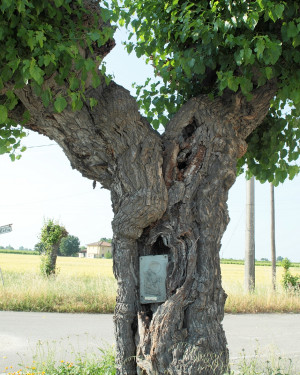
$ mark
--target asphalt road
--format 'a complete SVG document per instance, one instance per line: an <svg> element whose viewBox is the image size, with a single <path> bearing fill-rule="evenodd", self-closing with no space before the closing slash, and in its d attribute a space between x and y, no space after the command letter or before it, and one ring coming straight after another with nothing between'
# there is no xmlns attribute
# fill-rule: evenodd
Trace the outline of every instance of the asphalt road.
<svg viewBox="0 0 300 375"><path fill-rule="evenodd" d="M20 369L20 363L24 366L31 366L34 360L45 361L50 358L56 358L57 360L74 361L79 352L81 356L97 355L101 354L100 349L114 344L113 322L112 315L40 313L18 312L10 312L0 311L0 374L8 367L12 366L14 370ZM292 358L300 372L300 314L250 314L236 315L226 314L223 324L227 337L231 361L237 360L244 349L247 356L253 356L257 348L261 356L270 357L270 353L276 354L280 353L284 358Z"/></svg>

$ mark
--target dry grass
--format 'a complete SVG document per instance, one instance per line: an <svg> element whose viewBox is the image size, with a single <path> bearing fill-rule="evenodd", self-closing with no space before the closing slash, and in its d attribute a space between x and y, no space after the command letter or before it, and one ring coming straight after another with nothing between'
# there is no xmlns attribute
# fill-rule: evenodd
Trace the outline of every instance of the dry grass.
<svg viewBox="0 0 300 375"><path fill-rule="evenodd" d="M112 265L112 259L95 259L68 257L58 257L57 260L58 274L61 274L71 276L86 276L90 277L95 276L100 276L113 278ZM40 257L35 255L26 255L4 254L0 253L0 266L3 271L7 271L23 273L33 273L38 274L40 269Z"/></svg>
<svg viewBox="0 0 300 375"><path fill-rule="evenodd" d="M40 257L28 255L0 254L0 265L6 286L2 287L0 279L0 310L76 312L110 313L114 310L116 291L116 282L113 277L112 268L112 261L108 259L91 259L58 257L58 265L59 273L55 279L45 279L39 274ZM223 286L228 296L224 311L230 313L285 312L300 312L300 294L286 293L281 287L280 282L282 275L282 269L277 267L277 276L278 284L276 294L271 289L271 267L263 266L256 267L256 289L254 293L250 294L245 293L243 289L243 265L222 264ZM291 273L296 274L299 269L291 268Z"/></svg>
<svg viewBox="0 0 300 375"><path fill-rule="evenodd" d="M40 265L40 256L26 255L0 254L0 265L4 278L5 286L0 288L0 309L4 310L27 311L75 312L87 312L110 313L114 310L116 291L116 283L112 273L112 261L104 259L85 259L65 257L58 257L58 275L54 278L46 279L40 275L39 267Z"/></svg>
<svg viewBox="0 0 300 375"><path fill-rule="evenodd" d="M225 307L225 311L229 313L254 313L277 312L291 312L300 313L300 295L292 292L288 293L284 291L280 283L283 273L283 269L277 267L277 288L275 293L273 290L271 280L271 267L265 266L256 267L256 285L255 292L250 294L245 292L243 283L244 273L243 265L229 265L225 264L221 265L223 278L223 287L228 295ZM291 273L295 275L300 268L291 268Z"/></svg>

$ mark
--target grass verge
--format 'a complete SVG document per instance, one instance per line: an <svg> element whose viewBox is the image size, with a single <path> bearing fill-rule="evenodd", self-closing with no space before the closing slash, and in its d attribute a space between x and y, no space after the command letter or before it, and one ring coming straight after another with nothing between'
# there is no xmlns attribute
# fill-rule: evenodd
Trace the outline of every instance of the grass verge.
<svg viewBox="0 0 300 375"><path fill-rule="evenodd" d="M58 275L56 278L45 278L37 274L19 273L10 272L5 274L5 286L0 289L0 310L23 311L53 312L86 313L112 313L115 305L116 291L116 281L112 278L97 276L99 277L91 277L83 276L79 277Z"/></svg>
<svg viewBox="0 0 300 375"><path fill-rule="evenodd" d="M112 273L112 261L107 259L89 259L58 257L58 275L54 278L44 279L39 272L39 257L32 255L22 255L0 254L0 266L2 272L0 276L0 310L51 312L91 313L112 313L115 306L117 284ZM256 288L254 293L250 294L244 292L243 283L243 266L235 264L221 264L222 272L223 286L228 296L225 307L225 313L248 313L287 312L300 313L300 293L285 292L280 284L282 276L282 269L277 269L277 277L278 283L276 292L272 291L271 280L271 267L257 266L256 273ZM296 275L298 269L292 267L291 272ZM2 283L2 274L3 275L4 287Z"/></svg>
<svg viewBox="0 0 300 375"><path fill-rule="evenodd" d="M55 362L51 357L46 359L42 362L33 362L32 366L14 371L10 368L6 366L5 373L7 375L116 375L115 354L113 348L108 348L104 350L100 349L100 357L92 356L86 357L78 355L75 362L69 362L62 360L59 362ZM223 375L295 375L299 374L298 370L291 359L283 358L272 354L267 360L257 352L250 358L247 357L244 351L240 358L237 362L229 364L232 369Z"/></svg>

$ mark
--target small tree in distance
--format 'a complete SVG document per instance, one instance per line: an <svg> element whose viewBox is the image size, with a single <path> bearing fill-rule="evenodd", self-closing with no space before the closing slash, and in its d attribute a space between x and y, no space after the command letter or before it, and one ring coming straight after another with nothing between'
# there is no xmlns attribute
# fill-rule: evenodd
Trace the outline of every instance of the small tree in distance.
<svg viewBox="0 0 300 375"><path fill-rule="evenodd" d="M80 249L80 243L79 238L72 235L68 235L68 236L61 239L59 250L59 255L66 256L75 256L79 253Z"/></svg>
<svg viewBox="0 0 300 375"><path fill-rule="evenodd" d="M56 223L51 219L47 219L44 224L41 231L40 240L44 247L44 253L41 260L41 271L43 275L48 277L51 275L55 275L56 269L56 262L59 248L61 240L68 235L68 233L65 228L57 223Z"/></svg>
<svg viewBox="0 0 300 375"><path fill-rule="evenodd" d="M35 252L36 250L39 254L43 254L45 251L44 244L41 242L37 242L39 243L35 244L34 249Z"/></svg>

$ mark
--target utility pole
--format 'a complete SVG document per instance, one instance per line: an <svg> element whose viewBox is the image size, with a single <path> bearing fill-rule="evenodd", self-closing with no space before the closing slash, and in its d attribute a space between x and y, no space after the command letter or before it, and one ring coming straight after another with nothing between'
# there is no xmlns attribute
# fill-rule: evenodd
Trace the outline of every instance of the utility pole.
<svg viewBox="0 0 300 375"><path fill-rule="evenodd" d="M245 254L244 277L244 284L246 292L253 292L255 288L255 204L255 200L254 185L255 179L253 175L250 180L247 180L246 185L246 239Z"/></svg>
<svg viewBox="0 0 300 375"><path fill-rule="evenodd" d="M271 251L272 271L272 286L273 290L276 290L276 256L275 237L275 212L274 193L274 186L271 182L270 186L271 198Z"/></svg>

